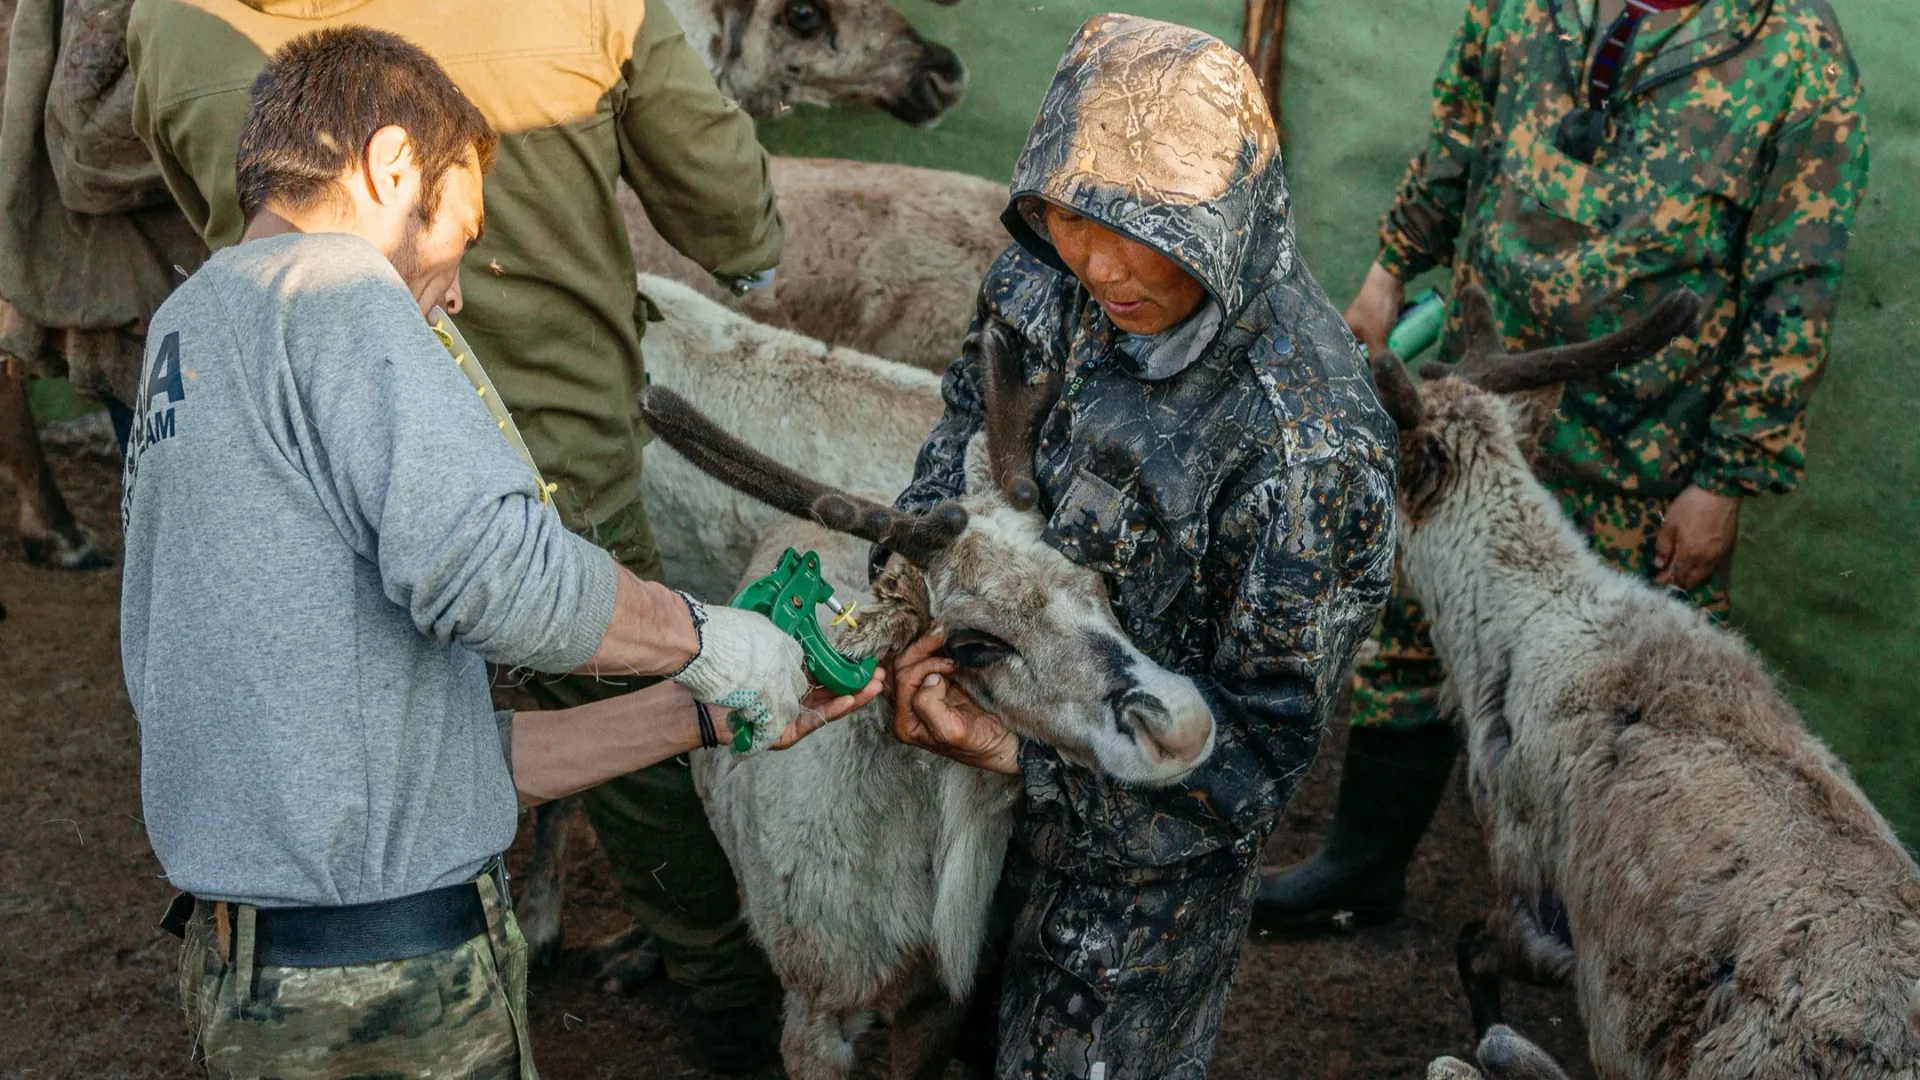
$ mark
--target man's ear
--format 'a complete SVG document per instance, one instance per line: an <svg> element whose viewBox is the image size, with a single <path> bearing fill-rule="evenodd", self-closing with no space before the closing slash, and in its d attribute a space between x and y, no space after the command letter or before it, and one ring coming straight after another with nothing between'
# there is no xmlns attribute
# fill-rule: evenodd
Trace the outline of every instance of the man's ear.
<svg viewBox="0 0 1920 1080"><path fill-rule="evenodd" d="M372 199L383 206L403 206L413 193L411 188L419 183L420 176L410 135L399 125L388 125L376 131L369 139L362 153L363 180Z"/></svg>
<svg viewBox="0 0 1920 1080"><path fill-rule="evenodd" d="M853 655L886 655L898 652L922 635L931 622L929 595L924 571L898 554L893 554L872 585L873 605L858 612L859 627L845 630L837 641L837 646Z"/></svg>
<svg viewBox="0 0 1920 1080"><path fill-rule="evenodd" d="M1558 408L1563 394L1564 384L1556 383L1545 387L1502 395L1514 434L1524 456L1531 464L1537 458L1541 441L1548 425Z"/></svg>

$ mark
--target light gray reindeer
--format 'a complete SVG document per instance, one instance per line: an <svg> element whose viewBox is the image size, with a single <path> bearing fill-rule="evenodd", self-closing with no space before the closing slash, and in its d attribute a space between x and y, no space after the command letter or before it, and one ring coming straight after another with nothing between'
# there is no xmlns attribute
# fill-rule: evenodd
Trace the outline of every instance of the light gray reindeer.
<svg viewBox="0 0 1920 1080"><path fill-rule="evenodd" d="M1657 351L1697 319L1698 297L1673 296L1644 321L1589 344L1508 355L1486 294L1475 288L1463 293L1464 359L1458 366L1428 365L1422 390L1389 355L1375 365L1383 401L1401 429L1400 569L1426 612L1469 738L1469 790L1488 843L1499 906L1462 936L1460 962L1480 1031L1498 1019L1498 977L1574 983L1595 1069L1606 1078L1920 1077L1920 870L1832 753L1809 733L1746 643L1681 600L1602 563L1532 474L1527 455L1568 380L1592 379Z"/></svg>
<svg viewBox="0 0 1920 1080"><path fill-rule="evenodd" d="M878 1015L892 1016L893 1077L938 1077L969 993L1021 782L939 758L893 741L884 698L783 753L740 757L707 751L693 765L712 822L741 882L748 921L787 990L783 1058L793 1080L845 1077L853 1065L853 1039ZM826 488L782 466L721 431L664 387L652 387L641 396L642 415L656 434L702 470L777 508L896 552L875 582L863 622L839 643L858 654L887 654L905 647L936 620L946 627L957 682L1021 736L1047 742L1078 763L1137 785L1173 784L1207 760L1215 739L1212 713L1191 680L1158 666L1134 648L1109 608L1103 579L1042 542L1032 470L1035 430L1058 384L1023 385L1009 328L992 322L967 342L987 380L988 428L970 449L966 498L917 516ZM772 530L760 569L790 542L827 548L825 565L843 587L864 577L864 544L792 523Z"/></svg>

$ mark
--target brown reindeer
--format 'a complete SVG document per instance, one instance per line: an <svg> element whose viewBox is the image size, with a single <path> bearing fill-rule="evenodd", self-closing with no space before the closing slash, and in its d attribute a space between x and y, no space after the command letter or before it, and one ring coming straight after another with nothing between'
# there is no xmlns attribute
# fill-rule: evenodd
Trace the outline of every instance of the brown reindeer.
<svg viewBox="0 0 1920 1080"><path fill-rule="evenodd" d="M1746 642L1679 599L1602 563L1530 471L1528 453L1568 381L1591 380L1657 351L1696 321L1699 300L1688 292L1670 298L1645 320L1592 343L1509 355L1484 292L1463 293L1464 358L1458 366L1427 365L1419 388L1390 354L1374 365L1382 399L1401 428L1400 569L1429 618L1467 737L1469 790L1486 839L1499 900L1494 910L1462 936L1460 964L1480 1031L1498 1019L1500 977L1574 983L1595 1069L1606 1078L1920 1077L1920 870L1832 753L1809 733ZM1481 1057L1490 1077L1544 1076L1519 1052Z"/></svg>

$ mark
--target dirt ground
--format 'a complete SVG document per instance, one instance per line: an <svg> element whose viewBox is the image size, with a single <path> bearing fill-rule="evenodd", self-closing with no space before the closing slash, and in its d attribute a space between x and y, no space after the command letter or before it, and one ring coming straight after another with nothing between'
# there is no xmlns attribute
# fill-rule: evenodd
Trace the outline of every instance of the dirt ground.
<svg viewBox="0 0 1920 1080"><path fill-rule="evenodd" d="M0 728L8 742L0 758L0 1014L0 1077L144 1078L190 1076L174 990L175 942L154 928L170 894L141 826L137 735L118 665L118 573L66 574L28 568L11 540L0 545ZM1487 900L1478 835L1456 782L1411 872L1407 915L1389 927L1331 940L1304 942L1257 936L1248 945L1211 1075L1225 1080L1304 1078L1420 1078L1431 1055L1462 1051L1469 1036L1464 1000L1453 973L1452 940ZM685 995L659 979L626 998L605 995L579 974L561 973L537 984L531 1004L537 1059L548 1080L600 1077L646 1080L703 1075L687 1033ZM584 823L575 822L567 943L579 947L625 925L608 875ZM98 450L71 447L56 453L58 475L80 518L118 548L118 460ZM1585 1075L1583 1040L1570 993L1514 987L1508 994L1511 1021ZM1311 852L1327 821L1341 752L1335 733L1269 848L1270 859L1289 860ZM0 523L15 520L11 493L0 489Z"/></svg>

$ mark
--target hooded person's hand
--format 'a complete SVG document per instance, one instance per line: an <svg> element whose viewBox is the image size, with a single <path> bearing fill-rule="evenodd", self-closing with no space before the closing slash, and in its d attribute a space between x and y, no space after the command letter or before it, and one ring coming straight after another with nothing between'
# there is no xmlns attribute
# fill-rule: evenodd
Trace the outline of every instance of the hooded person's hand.
<svg viewBox="0 0 1920 1080"><path fill-rule="evenodd" d="M998 718L983 709L949 677L956 667L952 660L936 653L945 642L945 628L935 626L891 660L895 710L893 736L901 742L974 767L1009 775L1019 775L1019 739Z"/></svg>

